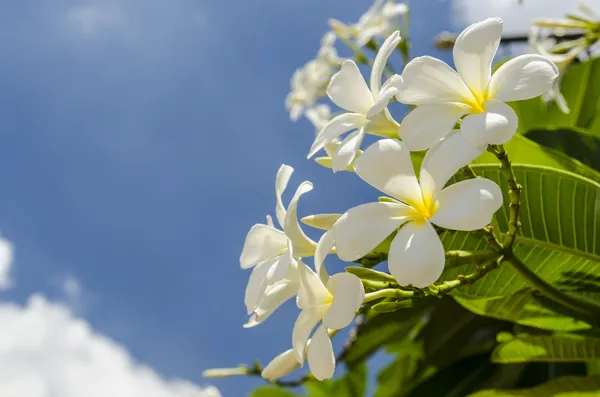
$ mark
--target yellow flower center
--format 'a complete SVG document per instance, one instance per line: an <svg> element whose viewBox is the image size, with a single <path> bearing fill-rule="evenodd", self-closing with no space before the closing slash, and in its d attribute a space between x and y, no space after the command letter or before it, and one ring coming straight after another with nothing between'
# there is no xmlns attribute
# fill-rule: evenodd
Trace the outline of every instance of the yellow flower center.
<svg viewBox="0 0 600 397"><path fill-rule="evenodd" d="M412 210L410 215L417 224L423 224L434 215L437 211L439 207L439 201L435 200L425 200L424 199L425 203L411 204Z"/></svg>
<svg viewBox="0 0 600 397"><path fill-rule="evenodd" d="M487 92L480 93L472 91L474 99L472 98L465 99L464 103L470 107L470 114L479 114L483 113L486 109L485 103L488 98Z"/></svg>

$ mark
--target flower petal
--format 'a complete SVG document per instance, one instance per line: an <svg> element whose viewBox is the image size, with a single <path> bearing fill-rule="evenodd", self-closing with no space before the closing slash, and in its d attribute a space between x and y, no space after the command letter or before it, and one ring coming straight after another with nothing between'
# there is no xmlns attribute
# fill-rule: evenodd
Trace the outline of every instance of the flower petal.
<svg viewBox="0 0 600 397"><path fill-rule="evenodd" d="M456 230L468 231L480 229L491 223L493 215L502 205L503 201L502 191L496 183L488 179L480 178L476 178L463 181L452 185L441 191L438 196L439 204L439 209L430 220L433 223L444 228Z"/></svg>
<svg viewBox="0 0 600 397"><path fill-rule="evenodd" d="M468 27L457 37L453 51L454 62L457 70L463 80L471 90L480 100L484 99L486 90L491 77L492 62L500 43L503 26L503 21L499 18L490 18L474 24Z"/></svg>
<svg viewBox="0 0 600 397"><path fill-rule="evenodd" d="M318 306L329 301L331 298L331 294L321 279L312 269L302 262L298 262L298 273L300 281L300 290L298 294L297 304L300 309L306 309Z"/></svg>
<svg viewBox="0 0 600 397"><path fill-rule="evenodd" d="M261 375L264 379L271 380L275 380L288 375L294 371L300 368L300 363L296 360L295 355L293 349L289 349L272 359L270 363L262 370Z"/></svg>
<svg viewBox="0 0 600 397"><path fill-rule="evenodd" d="M284 164L279 169L277 173L276 180L276 217L280 226L283 227L283 222L285 217L286 211L282 201L282 196L287 187L289 181L294 170L293 168L289 166Z"/></svg>
<svg viewBox="0 0 600 397"><path fill-rule="evenodd" d="M284 279L274 284L269 286L265 290L254 311L253 321L244 327L247 328L257 325L263 322L284 303L288 300L294 297L298 293L300 286L299 282L295 280Z"/></svg>
<svg viewBox="0 0 600 397"><path fill-rule="evenodd" d="M439 278L443 271L445 262L445 253L440 239L432 225L428 222L421 224L414 222L410 222L401 228L391 244L389 253L388 262L389 271L401 286L412 285L419 288L423 288L432 284Z"/></svg>
<svg viewBox="0 0 600 397"><path fill-rule="evenodd" d="M289 205L284 221L283 229L288 238L292 241L294 256L297 257L312 256L316 247L316 243L305 235L299 223L297 215L297 207L300 197L304 194L311 191L313 188L312 182L304 181L298 188Z"/></svg>
<svg viewBox="0 0 600 397"><path fill-rule="evenodd" d="M317 380L321 381L333 377L336 363L332 344L326 328L322 325L317 330L311 339L308 349L308 360L310 371Z"/></svg>
<svg viewBox="0 0 600 397"><path fill-rule="evenodd" d="M331 231L336 247L336 252L339 258L345 261L354 261L364 256L370 252L389 236L394 230L407 220L407 213L412 209L408 206L400 203L380 202L374 202L361 205L350 209L338 220Z"/></svg>
<svg viewBox="0 0 600 397"><path fill-rule="evenodd" d="M371 117L363 127L367 133L374 135L379 136L386 138L398 138L398 129L399 125L393 118L387 108L384 108L383 111L376 114Z"/></svg>
<svg viewBox="0 0 600 397"><path fill-rule="evenodd" d="M311 332L321 319L320 313L314 310L307 309L301 311L294 325L292 339L293 348L296 359L300 364L304 364L306 353L306 345Z"/></svg>
<svg viewBox="0 0 600 397"><path fill-rule="evenodd" d="M496 100L489 100L485 102L486 108L485 112L466 116L462 121L460 130L467 141L476 146L484 146L490 144L502 144L508 142L514 135L518 128L518 118L514 110L509 106L503 102Z"/></svg>
<svg viewBox="0 0 600 397"><path fill-rule="evenodd" d="M266 225L272 228L274 228L274 225L272 217L270 215L266 215Z"/></svg>
<svg viewBox="0 0 600 397"><path fill-rule="evenodd" d="M246 237L240 259L240 266L245 269L253 266L258 263L268 260L280 255L283 251L287 249L287 236L281 231L263 224L254 224L251 228Z"/></svg>
<svg viewBox="0 0 600 397"><path fill-rule="evenodd" d="M342 65L340 71L333 75L327 88L327 93L330 99L338 106L351 112L366 114L368 110L372 105L374 101L371 93L357 65L351 60L345 60Z"/></svg>
<svg viewBox="0 0 600 397"><path fill-rule="evenodd" d="M475 101L474 96L457 72L451 69L447 64L440 60L429 56L416 57L406 65L402 75L403 81L403 89L395 96L399 101L406 104L422 105L431 104L436 104L450 102L463 102L470 103Z"/></svg>
<svg viewBox="0 0 600 397"><path fill-rule="evenodd" d="M355 317L357 311L364 301L365 291L361 280L353 274L347 273L338 273L329 278L327 286L333 295L333 300L328 310L323 319L323 324L330 329L341 329L351 324Z"/></svg>
<svg viewBox="0 0 600 397"><path fill-rule="evenodd" d="M452 176L461 168L467 165L482 154L485 150L485 146L474 146L467 141L464 136L457 131L453 131L450 135L432 147L426 154L421 165L420 178L420 184L424 200L430 203L443 188Z"/></svg>
<svg viewBox="0 0 600 397"><path fill-rule="evenodd" d="M279 281L285 277L288 273L291 266L293 253L290 239L288 241L288 248L277 260L273 262L268 271L266 275L266 280L268 284L272 284Z"/></svg>
<svg viewBox="0 0 600 397"><path fill-rule="evenodd" d="M377 189L402 201L413 204L421 203L421 191L414 170L409 151L405 144L397 140L389 139L384 139L375 143L365 150L363 154L355 161L355 170L359 177Z"/></svg>
<svg viewBox="0 0 600 397"><path fill-rule="evenodd" d="M314 263L316 272L319 276L324 284L328 282L329 277L325 268L324 264L324 260L327 256L332 250L335 242L333 236L333 232L327 230L321 237L318 244L314 257Z"/></svg>
<svg viewBox="0 0 600 397"><path fill-rule="evenodd" d="M553 84L559 75L559 71L556 65L550 60L543 56L535 54L526 54L512 59L501 66L492 76L488 89L488 98L496 99L502 101L513 101L524 100L536 97L543 94L552 88Z"/></svg>
<svg viewBox="0 0 600 397"><path fill-rule="evenodd" d="M356 157L365 134L363 127L361 129L350 134L343 140L334 156L332 158L332 169L334 173L347 169L352 164Z"/></svg>
<svg viewBox="0 0 600 397"><path fill-rule="evenodd" d="M389 102L399 91L398 87L391 86L381 92L381 94L374 104L367 113L367 118L371 119L376 115L384 110L388 106Z"/></svg>
<svg viewBox="0 0 600 397"><path fill-rule="evenodd" d="M244 300L247 310L247 314L249 315L253 313L266 288L266 283L265 283L267 274L272 265L269 261L258 265L253 268L246 287Z"/></svg>
<svg viewBox="0 0 600 397"><path fill-rule="evenodd" d="M311 158L314 154L320 150L328 143L345 133L354 129L359 129L368 121L363 114L353 113L345 113L335 117L320 131L311 147L307 158Z"/></svg>
<svg viewBox="0 0 600 397"><path fill-rule="evenodd" d="M379 49L373 63L370 79L370 87L372 96L375 100L379 99L381 86L382 77L389 58L396 48L401 39L399 31L395 31L385 40Z"/></svg>
<svg viewBox="0 0 600 397"><path fill-rule="evenodd" d="M418 151L428 149L447 135L453 130L456 123L461 116L467 112L466 106L456 103L445 103L447 104L425 105L417 107L405 116L400 125L398 133L408 148L412 151Z"/></svg>

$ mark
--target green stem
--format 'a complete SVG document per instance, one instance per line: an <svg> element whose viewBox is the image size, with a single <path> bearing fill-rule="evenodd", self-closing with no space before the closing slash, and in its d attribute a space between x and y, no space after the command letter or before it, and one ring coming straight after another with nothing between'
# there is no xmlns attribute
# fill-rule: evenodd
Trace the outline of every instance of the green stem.
<svg viewBox="0 0 600 397"><path fill-rule="evenodd" d="M498 257L498 252L494 250L488 250L471 252L471 251L452 250L446 252L446 268L453 267L465 264L479 264L490 259Z"/></svg>
<svg viewBox="0 0 600 397"><path fill-rule="evenodd" d="M504 258L505 262L523 278L527 283L547 297L563 306L584 314L595 315L600 315L600 307L586 301L578 299L564 292L557 289L549 283L542 279L515 256L511 251Z"/></svg>
<svg viewBox="0 0 600 397"><path fill-rule="evenodd" d="M397 289L383 289L381 290L366 294L365 297L364 303L368 303L380 299L385 298L389 298L406 299L415 296L415 291L408 291Z"/></svg>
<svg viewBox="0 0 600 397"><path fill-rule="evenodd" d="M510 250L515 241L517 233L521 225L519 221L519 212L522 186L517 183L516 177L509 158L502 145L497 146L493 145L487 149L497 157L501 164L502 170L507 180L509 188L508 194L510 203L509 214L509 222L508 229L503 246L505 250Z"/></svg>

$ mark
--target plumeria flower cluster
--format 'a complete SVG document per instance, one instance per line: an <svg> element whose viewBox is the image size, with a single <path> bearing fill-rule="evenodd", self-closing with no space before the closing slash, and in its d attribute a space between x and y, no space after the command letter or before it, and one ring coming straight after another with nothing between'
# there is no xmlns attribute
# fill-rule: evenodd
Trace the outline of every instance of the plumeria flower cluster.
<svg viewBox="0 0 600 397"><path fill-rule="evenodd" d="M579 8L585 16L575 19L571 18L559 20L542 19L534 21L529 33L529 44L533 52L544 56L553 61L558 67L560 75L551 89L542 96L546 102L554 101L563 113L570 113L569 105L560 90L560 85L565 72L572 63L578 59L583 60L588 57L597 57L600 52L600 17L595 12L585 5L581 4ZM566 35L573 32L578 33L582 36L575 39L565 39Z"/></svg>
<svg viewBox="0 0 600 397"><path fill-rule="evenodd" d="M329 23L334 32L339 36L345 39L353 39L359 47L363 47L372 40L379 38L385 38L402 26L400 19L408 14L408 6L403 3L398 3L388 0L376 0L372 6L360 17L358 23L347 25L335 19L330 19Z"/></svg>
<svg viewBox="0 0 600 397"><path fill-rule="evenodd" d="M286 209L282 199L293 170L290 166L282 165L276 176L276 217L282 230L275 228L269 217L267 223L254 225L248 233L240 259L241 268L253 268L246 291L246 304L250 319L246 327L258 325L271 315L282 303L295 297L300 312L293 327L291 348L277 356L262 370L262 377L273 380L287 375L307 362L313 376L320 380L334 376L336 361L330 338L339 330L350 325L366 299L363 283L357 276L344 272L331 275L325 270L324 259L333 252L343 261L357 261L370 253L385 240L389 241L388 270L399 286L424 289L436 283L444 271L445 253L439 234L440 230L474 231L486 227L504 201L501 189L494 181L479 177L448 184L455 174L482 154L488 145L505 143L516 133L518 118L506 102L541 96L552 88L558 76L558 68L550 59L538 54L519 56L506 63L492 74L492 61L500 43L503 20L492 18L472 25L459 35L454 46L454 61L456 71L440 60L429 57L417 57L407 64L401 76L393 76L383 82L383 71L389 58L401 39L398 31L391 33L380 48L373 64L368 85L354 61L346 60L329 81L327 93L331 100L346 111L328 120L330 113L312 114L323 125L310 149L309 157L324 148L331 157L333 171L348 169L354 171L358 177L386 195L375 202L358 205L341 215L330 215L321 219L325 232L317 243L305 235L298 221L297 209L300 198L313 188L310 182L301 183ZM415 107L399 124L388 111L388 103L394 99ZM410 151L426 151L417 177ZM363 151L359 148L366 133L382 138ZM313 256L313 268L303 261Z"/></svg>
<svg viewBox="0 0 600 397"><path fill-rule="evenodd" d="M338 56L335 46L336 36L333 32L328 32L322 37L321 44L317 57L295 71L290 82L291 90L286 98L285 103L286 107L290 114L290 118L294 121L298 120L304 113L308 109L314 107L318 98L324 95L324 91L331 77L342 63L343 59Z"/></svg>

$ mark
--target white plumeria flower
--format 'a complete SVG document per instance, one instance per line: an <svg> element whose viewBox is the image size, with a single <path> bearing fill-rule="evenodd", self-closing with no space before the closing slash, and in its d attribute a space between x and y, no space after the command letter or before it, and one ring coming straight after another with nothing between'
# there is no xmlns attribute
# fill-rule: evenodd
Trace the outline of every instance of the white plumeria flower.
<svg viewBox="0 0 600 397"><path fill-rule="evenodd" d="M291 79L291 91L286 98L285 102L287 110L290 112L290 118L294 121L298 120L305 110L314 106L318 98L325 95L325 89L331 77L344 60L339 58L336 50L334 46L335 42L335 34L328 32L323 37L321 43L321 47L316 58L306 63L303 67L296 70Z"/></svg>
<svg viewBox="0 0 600 397"><path fill-rule="evenodd" d="M400 102L419 106L408 114L402 121L399 131L400 136L411 150L423 150L429 148L451 131L458 120L465 115L461 125L461 132L471 144L483 148L488 144L503 144L512 138L518 127L517 114L505 102L530 99L541 95L549 90L558 76L558 68L548 58L535 54L520 55L505 63L492 76L492 62L500 43L503 23L500 18L491 18L469 26L459 35L454 46L453 53L456 72L441 60L426 56L416 58L407 64L402 74L403 86L396 97Z"/></svg>
<svg viewBox="0 0 600 397"><path fill-rule="evenodd" d="M335 117L320 131L311 148L308 157L310 158L327 144L333 142L346 132L353 131L342 141L332 159L332 168L334 172L346 169L354 160L366 133L386 137L397 137L398 123L392 118L387 109L388 101L399 91L396 87L400 76L395 76L382 85L383 72L389 57L400 40L399 32L394 32L383 44L374 61L372 69L369 88L358 67L352 60L348 60L343 63L340 71L332 77L327 89L327 94L334 103L349 112Z"/></svg>
<svg viewBox="0 0 600 397"><path fill-rule="evenodd" d="M246 327L254 326L263 321L283 303L297 294L300 285L297 273L298 258L314 255L317 244L305 235L300 226L297 216L297 207L300 196L312 190L312 183L307 181L302 183L296 191L287 209L283 206L282 197L294 169L286 165L282 165L277 173L276 182L276 217L283 231L276 229L269 217L266 224L255 224L250 230L246 237L240 259L240 266L244 269L253 268L246 290L245 301L248 313L251 317Z"/></svg>
<svg viewBox="0 0 600 397"><path fill-rule="evenodd" d="M408 11L407 5L402 3L395 3L394 1L376 0L372 6L361 16L356 24L349 26L335 19L330 19L329 23L336 34L346 39L355 38L358 46L363 47L371 40L377 38L384 38L400 28L399 17L405 15Z"/></svg>
<svg viewBox="0 0 600 397"><path fill-rule="evenodd" d="M301 264L298 269L300 276L301 288L299 292L297 301L298 307L302 310L295 323L292 336L293 348L296 360L301 364L308 360L310 370L316 379L320 380L332 378L335 370L335 357L328 330L338 330L350 325L364 300L364 288L360 279L350 273L339 273L329 277L323 270L320 277L309 267ZM313 335L310 343L307 347L308 340L312 331L320 321L321 323Z"/></svg>
<svg viewBox="0 0 600 397"><path fill-rule="evenodd" d="M305 111L305 115L315 128L316 134L317 134L332 120L331 110L330 106L326 104L319 104Z"/></svg>
<svg viewBox="0 0 600 397"><path fill-rule="evenodd" d="M564 54L557 54L550 52L556 44L556 40L548 38L549 32L543 30L536 26L533 26L530 31L529 38L529 43L532 50L536 53L546 57L556 64L560 74L554 83L551 89L544 93L542 97L545 102L555 101L559 109L566 114L570 113L570 109L560 89L561 82L565 72L569 66L577 57L581 53L587 48L587 42L574 47Z"/></svg>
<svg viewBox="0 0 600 397"><path fill-rule="evenodd" d="M433 225L448 229L468 231L482 228L489 224L495 211L502 205L502 193L498 185L491 180L480 178L466 180L443 188L455 172L478 156L479 151L467 143L462 135L455 131L427 152L420 171L420 181L415 175L408 148L405 143L391 139L380 140L368 148L355 163L355 169L360 178L398 201L368 203L350 209L336 223L330 232L335 243L337 255L344 261L354 261L366 255L396 230L398 231L391 244L388 257L389 271L401 285L411 285L422 288L432 284L438 279L444 269L445 255L441 241Z"/></svg>

